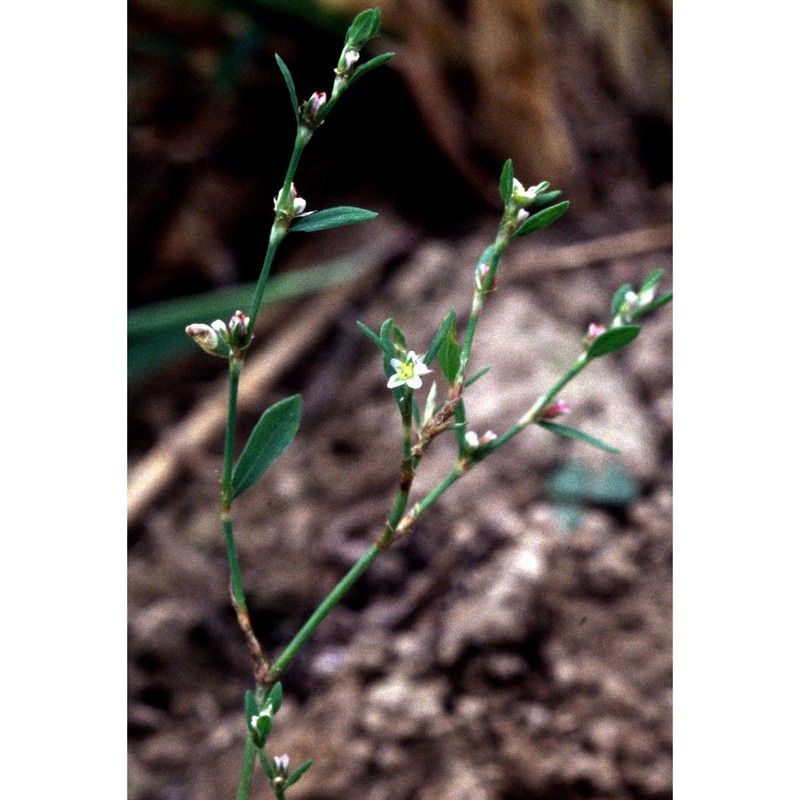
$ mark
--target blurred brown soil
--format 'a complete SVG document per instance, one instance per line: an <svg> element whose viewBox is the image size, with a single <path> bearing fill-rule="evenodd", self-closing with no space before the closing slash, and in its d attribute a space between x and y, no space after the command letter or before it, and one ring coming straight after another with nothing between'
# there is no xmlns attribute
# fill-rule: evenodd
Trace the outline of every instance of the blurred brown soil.
<svg viewBox="0 0 800 800"><path fill-rule="evenodd" d="M671 311L668 307L646 323L638 340L621 353L596 362L563 393L573 410L568 422L622 448L619 459L535 429L524 433L454 486L418 523L413 533L381 558L324 623L284 676L286 698L270 741L269 752L316 763L289 795L299 800L512 800L533 799L664 800L671 795L671 407ZM279 259L278 272L381 243L368 274L349 286L283 305L266 314L245 372L262 373L242 412L238 447L265 406L300 390L305 411L298 437L255 488L237 500L234 516L246 588L257 635L274 656L375 537L390 506L398 475L401 433L376 350L356 329L356 319L376 328L392 315L416 351L424 350L441 318L454 306L463 332L476 260L492 237L495 215L417 128L407 139L438 179L415 195L420 173L398 178L398 194L366 185L381 169L324 165L334 151L346 160L354 151L333 130L358 114L356 97L314 145L302 186L320 205L359 204L382 212L377 221L294 244ZM235 796L244 730L243 693L253 682L248 657L228 599L228 570L217 511L222 430L212 418L203 434L187 433L186 420L203 418L213 392L224 391L224 362L197 353L130 387L131 473L161 444L171 468L131 521L129 551L129 795L132 800L216 800ZM183 61L140 61L131 122L131 300L134 304L255 278L277 178L258 139L266 123L251 110L269 60L261 53L249 66L234 93L208 101L186 89L196 85ZM512 247L478 330L472 365L493 367L466 395L471 430L505 430L573 359L588 322L607 320L609 300L618 286L662 267L671 287L671 186L624 158L588 161L593 189L557 225ZM640 486L640 497L623 507L588 505L577 528L565 528L549 495L547 477L575 460L597 471L617 460ZM454 458L451 440L432 445L413 490L416 498L439 481ZM405 115L414 107L399 85L382 89ZM411 168L405 155L383 156L391 177ZM432 221L446 184L454 206ZM135 4L131 24L145 30L142 4ZM340 180L345 172L359 173L351 185ZM253 796L267 797L262 777Z"/></svg>

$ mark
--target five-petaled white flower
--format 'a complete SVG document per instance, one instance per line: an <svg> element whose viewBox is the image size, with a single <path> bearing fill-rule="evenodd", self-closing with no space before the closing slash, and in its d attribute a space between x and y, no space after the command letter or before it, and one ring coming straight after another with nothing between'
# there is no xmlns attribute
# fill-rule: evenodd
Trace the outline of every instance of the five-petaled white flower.
<svg viewBox="0 0 800 800"><path fill-rule="evenodd" d="M424 363L425 353L417 356L414 351L409 351L406 356L405 360L397 359L391 359L390 364L395 370L395 374L391 376L387 384L388 388L396 388L403 385L406 385L413 389L418 389L422 386L421 376L432 372Z"/></svg>

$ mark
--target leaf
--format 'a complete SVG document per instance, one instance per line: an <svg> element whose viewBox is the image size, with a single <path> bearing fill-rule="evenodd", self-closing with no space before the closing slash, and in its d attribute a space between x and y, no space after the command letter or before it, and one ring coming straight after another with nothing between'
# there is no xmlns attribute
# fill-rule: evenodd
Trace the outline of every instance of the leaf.
<svg viewBox="0 0 800 800"><path fill-rule="evenodd" d="M283 61L280 56L276 53L275 56L277 63L287 86L290 96L297 124L299 125L300 121L299 105L295 88L294 82L288 67Z"/></svg>
<svg viewBox="0 0 800 800"><path fill-rule="evenodd" d="M505 163L502 171L499 185L501 198L506 206L508 205L512 197L513 189L513 169L512 160L508 159Z"/></svg>
<svg viewBox="0 0 800 800"><path fill-rule="evenodd" d="M246 689L245 696L245 715L248 731L251 727L251 720L253 716L258 716L259 710L255 696L252 691Z"/></svg>
<svg viewBox="0 0 800 800"><path fill-rule="evenodd" d="M357 327L375 344L387 355L391 358L394 357L394 349L389 350L379 336L372 331L364 324L357 320Z"/></svg>
<svg viewBox="0 0 800 800"><path fill-rule="evenodd" d="M412 396L412 412L415 424L417 429L419 429L421 425L420 416L420 411L418 403L415 397Z"/></svg>
<svg viewBox="0 0 800 800"><path fill-rule="evenodd" d="M655 287L660 281L664 273L664 269L657 269L648 275L643 282L639 294L643 293L648 290Z"/></svg>
<svg viewBox="0 0 800 800"><path fill-rule="evenodd" d="M490 264L494 256L494 244L487 247L481 255L478 264Z"/></svg>
<svg viewBox="0 0 800 800"><path fill-rule="evenodd" d="M273 687L268 695L265 706L272 705L272 710L273 716L279 712L283 699L283 691L281 682L277 682Z"/></svg>
<svg viewBox="0 0 800 800"><path fill-rule="evenodd" d="M455 334L455 325L454 320L451 320L444 337L438 352L438 359L440 367L449 385L453 385L460 369L460 349Z"/></svg>
<svg viewBox="0 0 800 800"><path fill-rule="evenodd" d="M358 67L353 73L349 81L350 87L357 80L378 67L390 60L395 54L394 52L389 52L375 57Z"/></svg>
<svg viewBox="0 0 800 800"><path fill-rule="evenodd" d="M542 206L558 198L562 194L562 190L552 190L554 191L547 192L537 195L533 202L533 206Z"/></svg>
<svg viewBox="0 0 800 800"><path fill-rule="evenodd" d="M386 319L380 328L380 338L385 346L384 348L385 352L394 354L395 350L393 341L391 337L391 333L393 325L393 318Z"/></svg>
<svg viewBox="0 0 800 800"><path fill-rule="evenodd" d="M288 778L285 785L287 788L297 782L300 778L313 764L313 760L308 760L295 770Z"/></svg>
<svg viewBox="0 0 800 800"><path fill-rule="evenodd" d="M464 387L465 389L470 386L478 380L490 370L492 366L487 366L481 370L465 382Z"/></svg>
<svg viewBox="0 0 800 800"><path fill-rule="evenodd" d="M447 333L455 318L456 314L455 308L451 310L443 320L438 329L425 354L424 362L426 366L430 366L433 360L436 356Z"/></svg>
<svg viewBox="0 0 800 800"><path fill-rule="evenodd" d="M379 8L373 8L361 12L354 20L347 32L345 39L347 46L355 50L360 51L366 42L375 37L379 32L381 20L381 14Z"/></svg>
<svg viewBox="0 0 800 800"><path fill-rule="evenodd" d="M306 216L295 218L288 232L314 232L368 221L378 216L376 212L358 208L344 206L313 212Z"/></svg>
<svg viewBox="0 0 800 800"><path fill-rule="evenodd" d="M529 217L516 231L512 236L515 238L531 234L548 226L554 222L564 214L568 209L570 204L568 200L547 208Z"/></svg>
<svg viewBox="0 0 800 800"><path fill-rule="evenodd" d="M394 325L392 327L392 332L395 343L404 351L407 349L407 344L405 336L402 331L398 326Z"/></svg>
<svg viewBox="0 0 800 800"><path fill-rule="evenodd" d="M627 325L611 328L601 334L594 339L587 350L587 358L592 359L605 355L620 349L634 340L638 335L641 327L633 325Z"/></svg>
<svg viewBox="0 0 800 800"><path fill-rule="evenodd" d="M275 773L269 761L269 759L264 752L262 748L258 748L257 752L262 768L268 780L271 781L275 778Z"/></svg>
<svg viewBox="0 0 800 800"><path fill-rule="evenodd" d="M621 451L614 447L605 443L598 439L577 429L547 421L540 421L536 424L554 433L564 437L582 441L605 452L619 454Z"/></svg>
<svg viewBox="0 0 800 800"><path fill-rule="evenodd" d="M632 284L626 283L619 288L615 293L612 299L611 306L611 315L612 319L618 315L622 306L625 301L625 296L628 292L633 291Z"/></svg>
<svg viewBox="0 0 800 800"><path fill-rule="evenodd" d="M252 486L281 454L285 451L295 436L299 427L302 403L300 395L294 395L276 403L264 412L254 428L234 469L233 476L233 497L235 498Z"/></svg>

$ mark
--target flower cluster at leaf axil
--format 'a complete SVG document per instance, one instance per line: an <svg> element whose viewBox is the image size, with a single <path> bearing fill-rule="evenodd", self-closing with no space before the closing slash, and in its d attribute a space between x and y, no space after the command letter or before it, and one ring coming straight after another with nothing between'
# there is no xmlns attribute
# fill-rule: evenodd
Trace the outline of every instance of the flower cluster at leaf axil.
<svg viewBox="0 0 800 800"><path fill-rule="evenodd" d="M216 320L209 325L201 323L194 323L186 327L186 333L204 350L213 355L228 358L248 346L251 340L250 319L241 310L237 310L227 325L222 319Z"/></svg>

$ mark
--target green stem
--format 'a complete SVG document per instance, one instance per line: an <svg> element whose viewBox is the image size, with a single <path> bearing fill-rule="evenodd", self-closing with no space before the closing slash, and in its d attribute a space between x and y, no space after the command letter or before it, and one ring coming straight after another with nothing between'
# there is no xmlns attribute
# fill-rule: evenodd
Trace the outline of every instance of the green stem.
<svg viewBox="0 0 800 800"><path fill-rule="evenodd" d="M330 612L339 602L347 591L351 588L381 552L377 545L373 545L366 552L322 602L317 609L292 640L280 656L273 663L270 669L270 679L273 684L281 673L294 658L320 624Z"/></svg>
<svg viewBox="0 0 800 800"><path fill-rule="evenodd" d="M511 239L512 222L510 213L507 209L500 223L488 264L489 268L482 282L480 287L476 286L473 293L472 307L463 342L461 354L461 370L458 377L462 379L470 357L472 344L479 317L486 299L491 291L490 287L493 282L503 254ZM478 269L483 262L479 262Z"/></svg>
<svg viewBox="0 0 800 800"><path fill-rule="evenodd" d="M246 740L243 755L236 800L249 800L250 787L253 774L257 749L255 744L248 734Z"/></svg>
<svg viewBox="0 0 800 800"><path fill-rule="evenodd" d="M254 329L256 319L259 312L265 287L277 249L288 231L288 225L293 214L291 192L291 188L303 150L310 140L313 133L305 127L298 125L293 149L280 194L277 201L276 217L271 228L268 247L250 307L251 330Z"/></svg>
<svg viewBox="0 0 800 800"><path fill-rule="evenodd" d="M227 554L231 576L231 591L236 603L246 610L243 586L236 548L230 511L233 494L233 471L235 432L239 378L243 362L240 356L229 358L229 388L222 476L221 481L221 518L225 537Z"/></svg>

